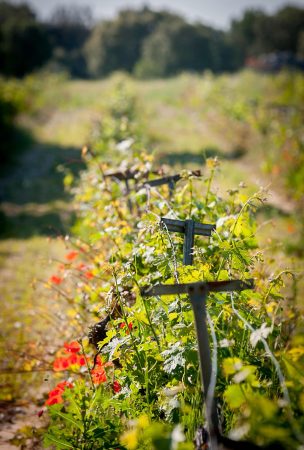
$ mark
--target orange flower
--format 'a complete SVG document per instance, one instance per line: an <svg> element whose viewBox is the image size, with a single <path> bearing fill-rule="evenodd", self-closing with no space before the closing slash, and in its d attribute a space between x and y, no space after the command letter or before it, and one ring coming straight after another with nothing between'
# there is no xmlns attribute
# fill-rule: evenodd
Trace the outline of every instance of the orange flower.
<svg viewBox="0 0 304 450"><path fill-rule="evenodd" d="M54 284L58 285L62 283L63 280L64 279L58 276L54 275L50 277L49 281Z"/></svg>
<svg viewBox="0 0 304 450"><path fill-rule="evenodd" d="M78 353L81 349L81 348L80 344L76 341L72 341L71 343L66 343L65 341L64 345L65 351L69 353Z"/></svg>
<svg viewBox="0 0 304 450"><path fill-rule="evenodd" d="M107 381L106 374L104 368L100 368L96 369L95 371L95 369L91 372L92 378L94 384L100 384Z"/></svg>
<svg viewBox="0 0 304 450"><path fill-rule="evenodd" d="M78 255L78 251L73 251L69 252L69 253L65 255L66 260L70 262L74 261L77 257Z"/></svg>

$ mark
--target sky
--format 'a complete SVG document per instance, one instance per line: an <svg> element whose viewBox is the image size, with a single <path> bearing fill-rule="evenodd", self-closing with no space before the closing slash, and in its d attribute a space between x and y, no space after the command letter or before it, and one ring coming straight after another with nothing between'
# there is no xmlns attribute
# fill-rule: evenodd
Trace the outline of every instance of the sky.
<svg viewBox="0 0 304 450"><path fill-rule="evenodd" d="M304 0L295 0L291 1L285 0L143 0L43 0L25 0L27 3L31 4L40 17L45 18L49 16L56 6L62 5L67 6L79 5L80 6L90 6L94 19L102 19L114 17L117 12L122 9L128 7L137 8L146 5L154 9L167 9L185 16L190 21L198 21L220 28L227 29L232 18L236 18L241 16L243 11L248 8L261 8L270 13L276 10L287 3L304 7ZM14 3L22 3L24 0L13 0Z"/></svg>

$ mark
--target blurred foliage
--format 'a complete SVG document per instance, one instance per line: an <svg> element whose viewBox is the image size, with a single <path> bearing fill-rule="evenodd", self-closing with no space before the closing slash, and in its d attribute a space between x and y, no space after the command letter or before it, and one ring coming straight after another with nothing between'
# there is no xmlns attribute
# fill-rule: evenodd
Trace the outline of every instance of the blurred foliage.
<svg viewBox="0 0 304 450"><path fill-rule="evenodd" d="M0 78L0 139L2 143L0 153L0 162L5 163L11 159L17 147L17 141L16 143L17 134L16 119L19 114L27 109L29 97L29 89L26 83L21 83L16 80L7 81Z"/></svg>
<svg viewBox="0 0 304 450"><path fill-rule="evenodd" d="M64 6L58 7L46 22L39 21L30 7L25 4L15 5L1 0L0 5L0 56L3 62L1 71L4 75L21 77L46 64L50 71L67 71L74 77L82 78L91 77L103 77L114 71L123 70L144 78L170 76L183 71L201 71L208 69L216 72L236 70L243 66L247 57L273 52L289 52L294 55L303 56L303 34L304 12L303 8L292 6L284 7L271 16L260 10L247 10L240 19L232 21L230 29L224 32L199 23L188 23L184 18L167 11L153 11L147 7L138 10L124 9L113 19L93 24L89 8L79 6L68 7Z"/></svg>
<svg viewBox="0 0 304 450"><path fill-rule="evenodd" d="M52 74L42 72L37 75L28 75L21 80L17 78L4 78L0 76L0 139L2 144L0 150L0 163L12 162L16 153L32 141L30 132L21 126L18 119L19 115L25 114L28 116L35 115L43 105L45 101L45 86L47 85L49 89L60 82L64 81L64 75Z"/></svg>

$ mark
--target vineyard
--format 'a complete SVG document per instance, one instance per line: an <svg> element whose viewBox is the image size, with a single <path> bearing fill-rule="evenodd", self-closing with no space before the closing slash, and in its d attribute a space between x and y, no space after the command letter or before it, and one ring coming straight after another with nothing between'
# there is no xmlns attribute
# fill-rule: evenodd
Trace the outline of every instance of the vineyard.
<svg viewBox="0 0 304 450"><path fill-rule="evenodd" d="M16 334L16 327L4 326L6 343L1 345L3 400L24 399L23 384L33 385L39 425L22 427L11 444L28 445L30 441L47 448L70 449L171 450L233 448L301 449L304 444L304 380L303 375L304 349L302 311L304 289L301 270L304 237L303 216L304 175L303 118L304 83L302 75L285 73L273 76L244 72L234 76L186 75L167 80L140 82L118 74L100 84L89 82L52 81L52 95L37 89L37 99L30 114L21 115L22 122L38 140L67 147L83 146L76 171L70 164L61 164L59 168L66 195L55 207L73 216L62 235L51 240L51 263L45 273L34 274L32 298L41 297L40 311L35 315L35 302L26 298L21 307L34 309L32 317L27 317L26 328L33 335ZM56 109L67 118L63 123L49 120L47 113ZM12 305L5 304L6 321L16 321ZM70 120L75 133L75 139L64 130ZM56 104L63 93L67 96L62 104ZM17 350L19 355L16 362L12 356ZM47 372L47 390L43 380ZM9 216L9 204L4 212Z"/></svg>

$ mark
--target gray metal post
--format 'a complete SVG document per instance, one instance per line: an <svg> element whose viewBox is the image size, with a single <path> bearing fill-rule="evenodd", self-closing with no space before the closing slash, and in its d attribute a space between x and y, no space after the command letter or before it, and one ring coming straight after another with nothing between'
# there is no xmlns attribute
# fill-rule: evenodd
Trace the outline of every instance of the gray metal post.
<svg viewBox="0 0 304 450"><path fill-rule="evenodd" d="M209 282L199 282L182 284L166 285L161 284L149 287L145 287L141 289L141 295L147 296L188 294L190 298L191 305L194 313L195 325L198 343L198 350L200 367L206 410L206 417L210 441L209 450L218 450L218 436L220 436L216 404L214 397L209 398L208 394L212 373L212 365L206 317L206 300L209 292L224 292L241 291L247 289L251 289L255 286L252 279L247 280L233 280Z"/></svg>
<svg viewBox="0 0 304 450"><path fill-rule="evenodd" d="M192 307L194 313L195 325L197 337L200 369L203 388L203 392L205 400L206 413L206 417L211 450L217 450L218 448L216 434L219 430L218 419L214 397L211 398L209 403L208 392L212 374L212 365L210 351L209 339L206 316L206 301L208 292L205 286L203 289L194 288L189 290L189 294Z"/></svg>
<svg viewBox="0 0 304 450"><path fill-rule="evenodd" d="M125 184L126 188L127 202L130 213L131 212L132 214L133 208L132 202L129 196L130 192L130 188L128 178L125 178Z"/></svg>
<svg viewBox="0 0 304 450"><path fill-rule="evenodd" d="M184 221L172 219L165 218L161 218L161 223L167 227L168 231L182 233L184 234L183 265L193 265L193 255L194 235L211 236L212 231L217 227L214 225L206 224L202 224L189 219Z"/></svg>
<svg viewBox="0 0 304 450"><path fill-rule="evenodd" d="M192 220L185 220L185 235L184 239L183 258L183 264L186 265L192 265L193 263L193 257L194 235L195 234L194 227L194 221Z"/></svg>

